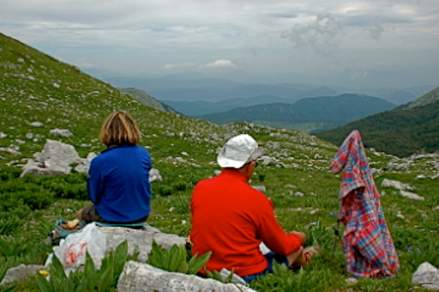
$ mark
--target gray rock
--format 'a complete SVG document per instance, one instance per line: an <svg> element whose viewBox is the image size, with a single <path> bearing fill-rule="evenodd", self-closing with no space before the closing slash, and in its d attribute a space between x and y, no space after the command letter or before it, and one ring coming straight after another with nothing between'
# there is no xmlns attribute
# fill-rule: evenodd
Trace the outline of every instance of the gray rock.
<svg viewBox="0 0 439 292"><path fill-rule="evenodd" d="M264 193L266 192L266 186L264 185L252 185L253 188L260 191Z"/></svg>
<svg viewBox="0 0 439 292"><path fill-rule="evenodd" d="M65 137L71 137L73 134L70 130L66 129L62 129L57 128L50 130L50 132L49 133L54 136Z"/></svg>
<svg viewBox="0 0 439 292"><path fill-rule="evenodd" d="M138 260L141 262L146 262L152 247L152 242L154 241L163 247L168 249L174 245L185 245L186 239L173 234L162 233L160 230L145 224L145 229L137 229L118 227L100 227L93 225L87 225L83 230L89 228L90 233L86 234L75 233L76 239L74 240L72 235L61 241L59 246L53 247L53 252L61 261L64 265L66 273L70 273L79 267L66 264L65 257L65 251L69 246L75 242L85 242L87 246L99 245L99 252L91 247L87 249L96 266L100 268L102 259L105 254L114 249L121 243L126 240L128 244L128 251L130 255L138 251L139 255ZM52 254L46 261L46 266L51 263ZM91 237L86 237L91 235Z"/></svg>
<svg viewBox="0 0 439 292"><path fill-rule="evenodd" d="M75 167L75 171L79 173L83 173L88 174L91 162L97 155L93 152L92 152L87 155L87 158L83 159L82 158L78 161L78 165Z"/></svg>
<svg viewBox="0 0 439 292"><path fill-rule="evenodd" d="M381 184L382 187L387 187L394 188L398 190L410 191L414 190L414 188L408 184L397 181L396 180L384 179Z"/></svg>
<svg viewBox="0 0 439 292"><path fill-rule="evenodd" d="M44 175L58 175L69 174L71 171L71 165L85 163L81 159L73 146L71 145L52 140L47 140L41 153L35 156L35 160L30 159L24 167L21 176L22 177L29 174Z"/></svg>
<svg viewBox="0 0 439 292"><path fill-rule="evenodd" d="M401 190L400 193L402 197L403 195L403 197L415 200L422 200L423 202L424 198L425 197L420 196L417 194L412 192Z"/></svg>
<svg viewBox="0 0 439 292"><path fill-rule="evenodd" d="M6 138L7 136L8 135L3 132L0 132L0 139Z"/></svg>
<svg viewBox="0 0 439 292"><path fill-rule="evenodd" d="M28 132L27 134L26 132L25 138L29 140L33 139L34 138L34 134L30 132Z"/></svg>
<svg viewBox="0 0 439 292"><path fill-rule="evenodd" d="M407 171L410 167L412 163L411 161L404 161L400 162L394 161L390 161L387 165L387 169L390 170L403 171Z"/></svg>
<svg viewBox="0 0 439 292"><path fill-rule="evenodd" d="M439 269L438 269L429 263L427 262L423 262L418 268L412 277L412 284L422 286L423 288L435 290L439 290Z"/></svg>
<svg viewBox="0 0 439 292"><path fill-rule="evenodd" d="M303 197L304 195L304 193L299 191L296 192L292 195L299 197Z"/></svg>
<svg viewBox="0 0 439 292"><path fill-rule="evenodd" d="M174 245L183 245L186 243L186 239L173 234L162 233L159 229L149 226L147 223L144 230L116 227L102 227L97 229L105 235L106 239L106 250L108 251L113 249L126 239L128 243L129 253L133 253L136 249L139 253L139 261L146 262L152 246L152 242L154 241L163 247L168 249Z"/></svg>
<svg viewBox="0 0 439 292"><path fill-rule="evenodd" d="M276 160L271 157L266 155L262 156L257 160L263 165L266 166L275 164Z"/></svg>
<svg viewBox="0 0 439 292"><path fill-rule="evenodd" d="M163 179L158 169L152 168L149 172L149 182L159 181L163 181Z"/></svg>
<svg viewBox="0 0 439 292"><path fill-rule="evenodd" d="M167 292L178 291L182 292L203 291L230 292L249 291L255 291L243 285L235 284L225 284L212 279L206 279L193 275L188 275L180 273L168 272L162 270L149 265L131 261L129 261L125 266L123 271L120 276L117 287L118 291L154 291Z"/></svg>
<svg viewBox="0 0 439 292"><path fill-rule="evenodd" d="M6 285L14 282L22 280L38 272L39 270L44 269L44 265L29 265L19 264L21 265L8 269L3 279L0 284L0 286Z"/></svg>

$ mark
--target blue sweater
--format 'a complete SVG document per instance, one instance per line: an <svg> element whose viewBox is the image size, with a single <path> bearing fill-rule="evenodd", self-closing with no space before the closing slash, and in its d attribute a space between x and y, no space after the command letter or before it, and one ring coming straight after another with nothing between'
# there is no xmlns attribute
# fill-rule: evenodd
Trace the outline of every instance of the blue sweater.
<svg viewBox="0 0 439 292"><path fill-rule="evenodd" d="M150 204L151 190L149 180L149 171L151 168L151 159L149 153L145 148L135 145L124 145L108 148L92 160L89 171L89 176L87 186L89 199L94 203L98 214L105 222L122 223L140 220L147 217L150 212Z"/></svg>

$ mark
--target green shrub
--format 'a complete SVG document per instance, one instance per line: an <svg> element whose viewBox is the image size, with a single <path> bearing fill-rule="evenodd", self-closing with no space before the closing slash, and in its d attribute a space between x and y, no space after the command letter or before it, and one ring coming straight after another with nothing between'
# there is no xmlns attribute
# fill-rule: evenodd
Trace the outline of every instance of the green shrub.
<svg viewBox="0 0 439 292"><path fill-rule="evenodd" d="M148 259L148 263L156 267L167 271L174 272L178 272L188 274L196 274L207 262L211 255L211 251L201 256L192 256L187 253L185 246L180 245L174 245L168 250L160 246L153 240L152 249Z"/></svg>
<svg viewBox="0 0 439 292"><path fill-rule="evenodd" d="M174 190L170 187L165 185L160 185L157 190L157 193L161 196L168 196L172 195L173 191Z"/></svg>

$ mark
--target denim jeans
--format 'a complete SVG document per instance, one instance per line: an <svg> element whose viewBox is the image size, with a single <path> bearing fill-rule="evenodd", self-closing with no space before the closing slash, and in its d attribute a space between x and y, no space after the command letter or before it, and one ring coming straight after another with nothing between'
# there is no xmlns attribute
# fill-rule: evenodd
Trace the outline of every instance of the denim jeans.
<svg viewBox="0 0 439 292"><path fill-rule="evenodd" d="M268 262L268 266L264 271L254 274L243 277L242 278L248 283L254 280L255 280L259 277L264 275L268 273L272 273L273 271L273 261L275 261L280 264L284 264L288 266L288 260L286 256L282 256L277 254L273 252L270 252L264 255Z"/></svg>

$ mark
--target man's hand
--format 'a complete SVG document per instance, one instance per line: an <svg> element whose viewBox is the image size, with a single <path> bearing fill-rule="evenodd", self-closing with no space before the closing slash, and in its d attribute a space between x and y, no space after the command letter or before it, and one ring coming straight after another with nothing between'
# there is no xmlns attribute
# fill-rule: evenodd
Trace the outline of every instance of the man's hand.
<svg viewBox="0 0 439 292"><path fill-rule="evenodd" d="M303 232L293 231L290 233L292 234L299 238L302 244L303 245L306 239L306 235Z"/></svg>

